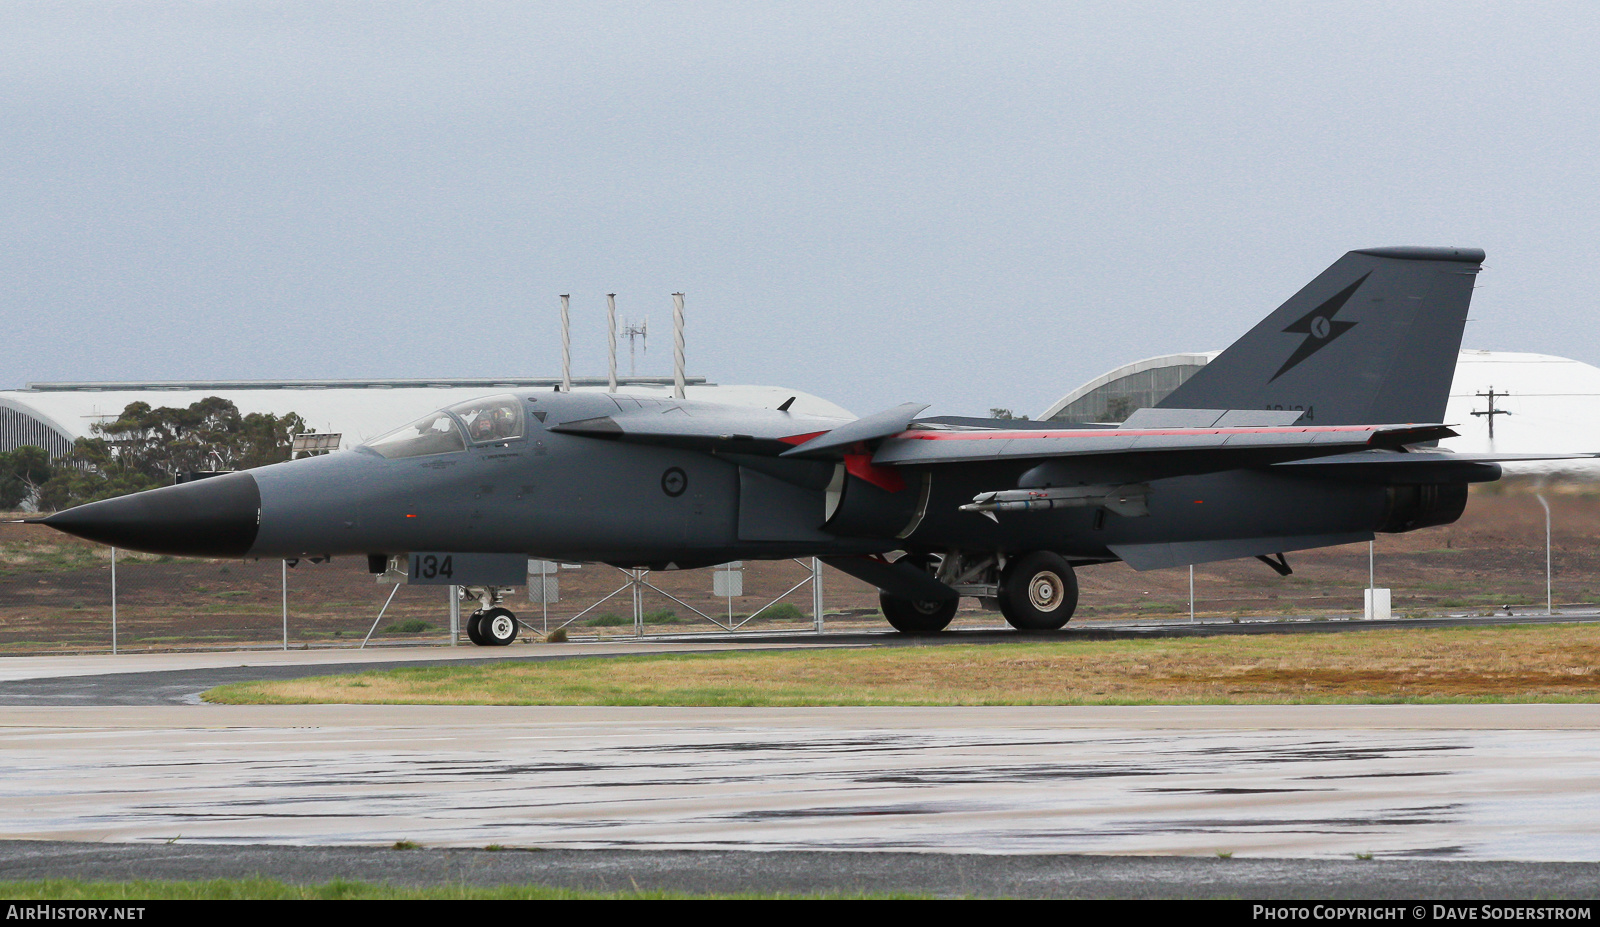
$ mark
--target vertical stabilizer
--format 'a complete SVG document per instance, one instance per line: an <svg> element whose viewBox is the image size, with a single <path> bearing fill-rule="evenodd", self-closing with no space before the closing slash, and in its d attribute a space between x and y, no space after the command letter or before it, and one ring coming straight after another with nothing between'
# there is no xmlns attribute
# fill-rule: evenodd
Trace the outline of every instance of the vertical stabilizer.
<svg viewBox="0 0 1600 927"><path fill-rule="evenodd" d="M1303 421L1330 424L1429 423L1443 420L1475 278L1485 257L1483 250L1459 248L1389 247L1349 252L1159 403L1158 408L1304 410Z"/></svg>

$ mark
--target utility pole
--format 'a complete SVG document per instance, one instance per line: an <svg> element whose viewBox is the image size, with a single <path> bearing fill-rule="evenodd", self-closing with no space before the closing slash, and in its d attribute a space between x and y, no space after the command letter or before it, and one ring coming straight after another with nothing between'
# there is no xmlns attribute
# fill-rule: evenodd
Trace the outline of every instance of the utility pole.
<svg viewBox="0 0 1600 927"><path fill-rule="evenodd" d="M1495 435L1494 417L1498 415L1509 415L1514 414L1504 409L1497 409L1495 405L1496 398L1507 398L1510 394L1506 392L1496 393L1492 385L1487 393L1482 392L1474 394L1479 397L1486 398L1488 407L1486 411L1474 411L1469 414L1476 416L1482 416L1487 418L1489 439L1493 442Z"/></svg>

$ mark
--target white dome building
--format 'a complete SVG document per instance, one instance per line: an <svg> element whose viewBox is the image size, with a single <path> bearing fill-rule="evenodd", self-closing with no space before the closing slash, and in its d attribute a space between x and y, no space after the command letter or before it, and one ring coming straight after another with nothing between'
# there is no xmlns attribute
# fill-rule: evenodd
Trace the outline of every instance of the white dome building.
<svg viewBox="0 0 1600 927"><path fill-rule="evenodd" d="M1463 350L1459 355L1444 420L1461 435L1440 443L1452 451L1483 453L1600 453L1600 368L1571 359L1539 354ZM1119 367L1078 387L1044 410L1041 420L1119 422L1136 409L1154 406L1218 354L1214 351L1149 358ZM1567 460L1502 464L1508 473L1563 473L1600 478L1600 460L1592 462Z"/></svg>

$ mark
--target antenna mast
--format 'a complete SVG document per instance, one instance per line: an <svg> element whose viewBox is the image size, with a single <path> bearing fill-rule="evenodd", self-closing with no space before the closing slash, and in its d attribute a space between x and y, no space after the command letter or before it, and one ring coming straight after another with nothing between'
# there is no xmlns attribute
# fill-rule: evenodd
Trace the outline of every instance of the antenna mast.
<svg viewBox="0 0 1600 927"><path fill-rule="evenodd" d="M617 392L618 385L617 368L617 335L615 293L607 294L608 319L609 377L608 391L613 393Z"/></svg>
<svg viewBox="0 0 1600 927"><path fill-rule="evenodd" d="M674 350L674 398L681 400L685 398L685 350L684 327L684 292L673 293L674 307L674 328L673 332Z"/></svg>
<svg viewBox="0 0 1600 927"><path fill-rule="evenodd" d="M648 347L647 335L648 319L646 318L643 322L636 324L630 321L626 323L622 335L629 340L630 348L630 377L637 375L636 362L636 341L644 341L644 352L647 353Z"/></svg>
<svg viewBox="0 0 1600 927"><path fill-rule="evenodd" d="M571 377L570 335L569 294L560 295L561 313L562 373L562 391L568 393L572 392Z"/></svg>

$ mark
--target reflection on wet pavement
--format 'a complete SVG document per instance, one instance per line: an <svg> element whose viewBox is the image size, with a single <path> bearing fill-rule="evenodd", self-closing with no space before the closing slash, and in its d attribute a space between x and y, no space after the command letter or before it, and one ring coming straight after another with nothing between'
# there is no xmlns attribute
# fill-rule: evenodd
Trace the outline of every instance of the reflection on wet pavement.
<svg viewBox="0 0 1600 927"><path fill-rule="evenodd" d="M724 710L711 722L680 712L584 724L540 710L447 716L472 723L401 723L354 709L311 726L192 726L197 709L150 709L137 725L82 720L60 726L4 724L7 762L0 772L0 836L83 840L382 845L402 839L437 846L753 848L1312 856L1388 855L1569 860L1600 860L1600 742L1590 730L1164 729L1146 713L1130 729L996 726L993 715L927 708L926 724L898 728L838 709L793 709L779 726Z"/></svg>

